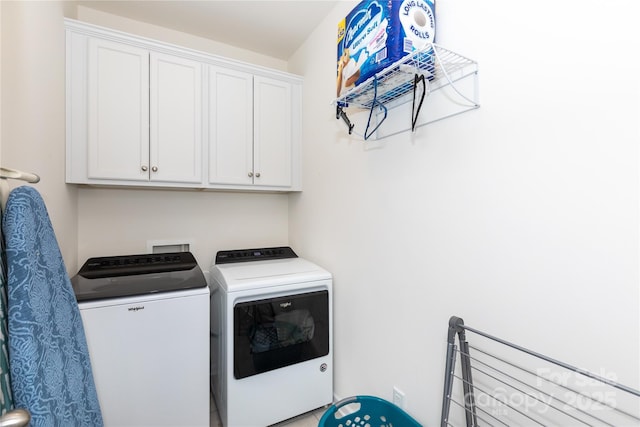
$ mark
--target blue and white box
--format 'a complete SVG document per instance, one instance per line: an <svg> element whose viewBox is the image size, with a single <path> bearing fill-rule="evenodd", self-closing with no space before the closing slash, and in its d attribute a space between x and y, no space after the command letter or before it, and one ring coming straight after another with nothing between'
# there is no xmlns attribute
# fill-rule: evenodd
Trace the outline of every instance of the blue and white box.
<svg viewBox="0 0 640 427"><path fill-rule="evenodd" d="M435 0L362 0L338 25L337 50L338 65L337 70L337 96L339 96L405 56L435 41Z"/></svg>

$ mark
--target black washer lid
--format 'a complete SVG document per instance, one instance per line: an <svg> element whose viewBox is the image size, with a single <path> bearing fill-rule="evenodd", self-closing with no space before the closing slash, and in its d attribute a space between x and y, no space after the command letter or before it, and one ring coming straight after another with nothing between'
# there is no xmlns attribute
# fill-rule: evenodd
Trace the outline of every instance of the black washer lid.
<svg viewBox="0 0 640 427"><path fill-rule="evenodd" d="M87 260L78 273L71 280L72 286L78 302L150 294L206 287L206 281L204 276L193 255L189 252L177 252L177 253L132 255L91 258Z"/></svg>
<svg viewBox="0 0 640 427"><path fill-rule="evenodd" d="M101 257L91 258L87 260L78 273L80 275L86 278L91 279L164 272L171 271L191 270L197 263L193 255L189 252L177 252L175 253L130 255Z"/></svg>

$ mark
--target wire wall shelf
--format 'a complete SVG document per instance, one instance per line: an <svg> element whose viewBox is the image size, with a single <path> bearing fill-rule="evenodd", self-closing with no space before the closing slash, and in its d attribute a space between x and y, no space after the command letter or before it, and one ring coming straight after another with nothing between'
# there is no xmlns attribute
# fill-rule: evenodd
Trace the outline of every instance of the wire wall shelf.
<svg viewBox="0 0 640 427"><path fill-rule="evenodd" d="M477 78L478 68L477 62L435 44L429 44L423 49L406 56L342 95L332 102L336 107L336 118L344 120L351 135L354 127L343 109L351 107L370 110L369 120L363 138L368 139L380 126L387 116L387 111L392 108L413 101L411 129L467 111L478 108ZM450 87L454 94L451 100L458 106L454 112L448 111L439 117L432 117L418 124L418 115L425 97L431 93L445 87ZM457 82L473 77L473 89L464 91L457 88ZM370 123L375 110L378 117L375 124ZM369 131L370 126L376 126L373 130Z"/></svg>

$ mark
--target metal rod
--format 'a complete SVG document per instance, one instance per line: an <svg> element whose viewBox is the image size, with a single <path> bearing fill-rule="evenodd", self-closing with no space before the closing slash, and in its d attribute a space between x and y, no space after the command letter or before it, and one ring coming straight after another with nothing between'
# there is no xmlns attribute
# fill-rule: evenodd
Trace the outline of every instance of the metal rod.
<svg viewBox="0 0 640 427"><path fill-rule="evenodd" d="M342 118L343 120L347 126L349 135L351 135L353 130L354 126L349 119L342 106L337 106L336 109L336 119L338 119Z"/></svg>
<svg viewBox="0 0 640 427"><path fill-rule="evenodd" d="M588 395L563 384L561 382L552 380L523 367L517 365L507 360L475 347L469 346L476 351L528 374L538 379L543 380L560 388L575 394L577 396L583 397L591 401L607 407L613 411L638 421L640 421L639 417L630 413L611 404L602 399L595 398ZM561 399L554 398L577 409L581 412L590 417L606 423L597 417L587 412L579 410L575 405L566 402ZM509 375L491 366L476 358L476 361L509 377ZM514 378L517 381L541 392L544 393L542 390L526 384L524 382Z"/></svg>
<svg viewBox="0 0 640 427"><path fill-rule="evenodd" d="M472 106L466 109L437 118L426 122L417 124L416 128L424 126L430 124L452 117L456 116L471 110L477 109L481 106L477 105ZM379 139L385 138L399 134L403 133L407 130L405 129L382 135Z"/></svg>
<svg viewBox="0 0 640 427"><path fill-rule="evenodd" d="M464 332L459 332L458 335L460 341L461 353L461 367L464 380L463 384L465 407L469 409L466 413L468 427L473 427L477 426L477 422L475 408L474 390L472 377L470 360L468 356L468 344L464 338Z"/></svg>
<svg viewBox="0 0 640 427"><path fill-rule="evenodd" d="M455 367L455 361L456 347L453 342L449 342L447 346L446 362L444 384L443 400L441 418L441 427L445 427L448 422L452 389L454 371Z"/></svg>
<svg viewBox="0 0 640 427"><path fill-rule="evenodd" d="M465 412L467 427L473 427L477 426L475 407L474 393L470 362L469 358L464 356L463 353L469 354L468 343L466 340L463 319L453 316L449 320L448 338L449 342L455 339L455 335L458 335L458 340L461 350L460 355L462 373L464 380L463 385L465 408L469 410Z"/></svg>
<svg viewBox="0 0 640 427"><path fill-rule="evenodd" d="M25 181L31 183L37 183L40 181L40 177L36 174L25 172L18 170L4 167L0 167L0 178L9 179L15 179Z"/></svg>
<svg viewBox="0 0 640 427"><path fill-rule="evenodd" d="M405 92L395 97L391 98L387 101L385 103L389 111L404 104L408 101L403 98L409 98L409 93ZM448 87L448 85L438 86L436 81L435 85L431 80L429 86L429 93L431 94L437 91ZM370 108L369 102L363 102L351 101L349 105L352 106L357 106L361 108L366 109ZM451 81L456 82L465 79L470 76L474 76L474 80L477 80L477 71L473 71L466 74ZM469 107L473 107L464 111L469 111L469 109L474 109L479 107L479 102L475 102L471 104L465 106Z"/></svg>
<svg viewBox="0 0 640 427"><path fill-rule="evenodd" d="M634 395L640 397L640 391L634 389L597 375L585 370L557 360L507 341L464 325L459 325L463 329L477 334L489 339L520 351L540 359L556 365L611 386L618 389Z"/></svg>
<svg viewBox="0 0 640 427"><path fill-rule="evenodd" d="M501 421L491 414L484 410L481 411L487 414L487 415L502 424L507 426L509 425ZM490 423L485 419L479 416L477 416L478 419L483 422L487 424L488 424L489 427L493 427L493 424ZM464 410L467 411L463 404L460 403L455 400L451 401L456 405L457 405ZM451 425L448 423L447 421L447 425Z"/></svg>
<svg viewBox="0 0 640 427"><path fill-rule="evenodd" d="M517 387L491 374L476 367L473 367L473 369L502 384L520 393L533 399L534 401L543 403L547 407L551 408L560 413L588 426L594 427L585 421L575 416L570 414L563 409L555 406L551 404L551 400L558 401L573 408L584 415L595 419L603 423L608 426L614 427L613 425L583 410L572 404L561 399L556 398L540 389L529 385L518 379L502 371L488 365L485 365L488 367L511 379L544 395L550 398L550 402L546 402L542 399L537 397L533 394ZM477 361L478 363L482 363L481 361Z"/></svg>
<svg viewBox="0 0 640 427"><path fill-rule="evenodd" d="M522 416L527 418L539 425L543 426L545 425L534 418L522 411L506 402L499 399L495 396L483 389L483 388L476 385L475 388L481 392L482 394L487 396L502 405L518 413ZM466 379L455 376L460 380L464 383Z"/></svg>
<svg viewBox="0 0 640 427"><path fill-rule="evenodd" d="M453 400L451 391L444 397L443 408L453 401L455 405L464 406L467 427L476 427L479 419L484 426L486 415L501 423L496 415L486 411L492 406L478 406L478 401L487 398L515 412L504 419L510 424L520 417L525 417L531 421L541 425L548 424L550 416L557 424L559 419L566 418L565 422L589 426L593 424L612 426L622 425L619 417L625 416L640 422L640 417L600 398L597 392L593 397L580 389L566 385L549 375L537 372L469 344L465 332L470 332L570 372L575 373L636 397L640 396L639 391L585 370L560 361L465 325L461 318L451 317L449 321L449 342L455 342L456 334L460 345L459 351L453 346L452 351L459 353L461 364L461 375L452 371L446 387L452 390L455 380L461 380L464 394L460 403ZM572 397L583 398L600 408L610 411L608 415L585 410ZM507 399L503 392L521 397L527 401L518 403ZM545 410L531 409L529 405L544 404ZM518 372L530 375L538 382L528 382L526 377ZM564 390L572 394L555 395L557 390ZM448 424L449 413L447 411L445 422L444 427ZM558 413L546 413L547 408ZM470 349L474 350L474 355L470 355ZM454 361L458 356L454 354ZM501 363L492 364L496 361Z"/></svg>

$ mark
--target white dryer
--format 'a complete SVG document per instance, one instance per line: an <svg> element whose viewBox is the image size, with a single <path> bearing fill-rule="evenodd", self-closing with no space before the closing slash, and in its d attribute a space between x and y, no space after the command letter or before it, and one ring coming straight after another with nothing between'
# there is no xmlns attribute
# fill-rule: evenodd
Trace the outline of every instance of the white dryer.
<svg viewBox="0 0 640 427"><path fill-rule="evenodd" d="M248 426L267 426L296 416L331 403L333 398L332 303L332 278L330 273L311 262L298 257L290 247L220 251L210 269L211 303L211 387L223 425L227 427Z"/></svg>

